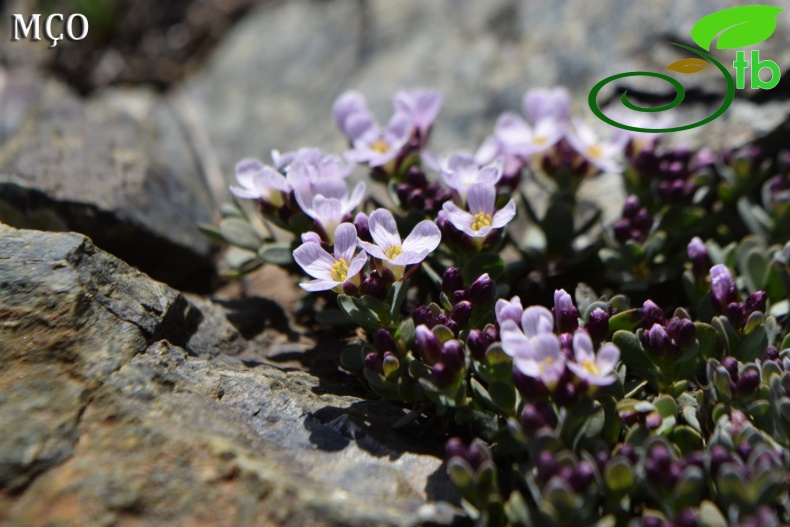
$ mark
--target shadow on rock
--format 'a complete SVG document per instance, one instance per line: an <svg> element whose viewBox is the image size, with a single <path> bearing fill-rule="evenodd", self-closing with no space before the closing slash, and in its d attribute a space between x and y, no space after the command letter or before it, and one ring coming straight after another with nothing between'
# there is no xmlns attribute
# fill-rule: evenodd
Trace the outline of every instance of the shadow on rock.
<svg viewBox="0 0 790 527"><path fill-rule="evenodd" d="M392 425L405 414L403 409L382 401L360 401L346 408L328 406L310 414L305 419L305 428L311 432L310 440L317 448L327 451L341 451L354 442L361 449L377 457L387 457L391 460L397 459L406 452L442 458L443 454L444 434L429 422L420 422L410 425L402 430L393 430Z"/></svg>
<svg viewBox="0 0 790 527"><path fill-rule="evenodd" d="M215 299L211 301L222 306L227 311L226 318L236 329L244 339L250 340L262 333L266 328L271 327L288 336L289 341L297 341L300 335L291 328L286 313L278 303L262 297L249 298L232 300L223 300Z"/></svg>

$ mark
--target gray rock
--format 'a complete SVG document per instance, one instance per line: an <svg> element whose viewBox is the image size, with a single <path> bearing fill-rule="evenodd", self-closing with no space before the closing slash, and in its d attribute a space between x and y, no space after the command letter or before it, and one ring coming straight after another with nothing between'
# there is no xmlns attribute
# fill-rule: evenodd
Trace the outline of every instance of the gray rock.
<svg viewBox="0 0 790 527"><path fill-rule="evenodd" d="M439 88L446 96L434 133L434 144L441 153L457 148L475 149L492 128L496 117L504 110L519 111L521 95L531 87L565 85L572 91L575 113L605 130L612 129L597 120L587 106L587 95L595 83L612 74L638 70L662 72L671 62L691 55L668 42L690 43L690 29L705 14L746 2L664 0L647 3L622 0L567 0L538 2L447 0L435 1L337 0L323 1L299 0L265 5L237 26L217 48L204 71L186 84L183 91L214 146L223 173L230 179L234 162L247 155L266 157L270 149L290 150L308 144L340 152L346 145L330 119L332 101L349 87L364 92L381 121L389 116L392 94L402 88L424 86ZM726 115L708 126L671 136L673 140L716 147L743 143L779 125L790 108L786 100L767 106L746 89ZM699 88L684 105L686 114L677 116L680 123L711 114L719 104L724 85L712 67L698 75L680 76L685 86ZM785 70L790 64L790 14L781 13L777 32L759 47L762 57L774 60ZM666 94L669 86L656 80L641 87L648 92ZM717 54L726 66L732 63L734 51ZM627 86L640 87L639 78ZM782 86L769 95L779 96Z"/></svg>
<svg viewBox="0 0 790 527"><path fill-rule="evenodd" d="M389 425L404 414L399 407L340 394L347 389L301 371L287 371L264 362L267 352L244 340L223 315L223 308L206 300L196 304L100 250L82 235L20 230L0 225L0 427L0 525L103 525L133 522L140 525L413 525L450 523L458 512L448 501L454 497L440 458L442 439L392 431ZM221 352L228 351L248 357L244 361Z"/></svg>
<svg viewBox="0 0 790 527"><path fill-rule="evenodd" d="M211 243L197 230L197 223L211 221L214 205L179 122L169 104L161 98L120 95L114 99L80 100L60 84L31 77L25 83L15 78L2 95L2 105L14 110L0 117L2 135L7 139L0 146L0 220L15 226L57 231L74 230L90 236L97 245L169 284L191 290L205 291L211 289L214 272ZM137 109L139 119L130 110L120 110L124 106Z"/></svg>

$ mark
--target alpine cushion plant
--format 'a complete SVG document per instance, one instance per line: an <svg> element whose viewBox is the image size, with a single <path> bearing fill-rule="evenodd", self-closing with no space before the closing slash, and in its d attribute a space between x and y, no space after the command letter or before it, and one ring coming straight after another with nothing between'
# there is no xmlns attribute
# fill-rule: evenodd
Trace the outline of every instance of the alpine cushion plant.
<svg viewBox="0 0 790 527"><path fill-rule="evenodd" d="M790 212L786 204L790 155L746 149L718 152L664 146L660 137L621 131L604 138L570 114L569 92L558 88L528 91L522 102L523 117L511 111L500 116L476 153L429 151L429 139L441 107L442 95L429 89L397 92L388 124L381 127L361 94L349 91L338 98L331 113L349 148L341 155L310 148L272 154L272 167L250 157L239 162L231 192L238 202L225 210L219 228L203 227L205 233L230 242L228 276L240 276L264 264L276 264L294 274L310 277L299 286L329 301L303 304L315 317L309 327L328 324L350 337L339 364L356 373L372 394L403 408L403 418L392 426L421 435L425 427L440 427L447 438L447 472L459 493L463 510L476 525L564 525L657 526L783 525L790 523L788 480L790 462ZM591 177L617 177L628 197L620 204L583 202L577 191ZM602 222L602 206L623 211L615 221ZM361 182L353 172L360 167L372 177ZM386 191L368 193L368 185L378 184Z"/></svg>

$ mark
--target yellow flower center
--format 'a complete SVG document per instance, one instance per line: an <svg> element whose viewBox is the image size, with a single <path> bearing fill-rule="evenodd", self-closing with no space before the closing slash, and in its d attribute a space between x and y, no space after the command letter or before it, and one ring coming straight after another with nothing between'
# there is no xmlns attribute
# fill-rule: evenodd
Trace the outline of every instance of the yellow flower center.
<svg viewBox="0 0 790 527"><path fill-rule="evenodd" d="M587 149L587 153L589 157L596 159L601 158L603 155L603 149L598 145L592 145Z"/></svg>
<svg viewBox="0 0 790 527"><path fill-rule="evenodd" d="M387 153L390 149L389 144L384 141L380 139L371 144L371 149L380 154Z"/></svg>
<svg viewBox="0 0 790 527"><path fill-rule="evenodd" d="M590 360L587 360L583 361L582 366L587 372L597 376L600 372L600 371L596 363Z"/></svg>
<svg viewBox="0 0 790 527"><path fill-rule="evenodd" d="M402 253L402 247L398 245L393 245L387 249L385 253L388 259L392 260Z"/></svg>
<svg viewBox="0 0 790 527"><path fill-rule="evenodd" d="M340 258L336 262L333 266L331 271L332 279L338 282L343 282L346 280L348 272L348 263L344 259Z"/></svg>
<svg viewBox="0 0 790 527"><path fill-rule="evenodd" d="M541 372L545 372L548 367L552 365L554 361L553 357L546 357L544 361L540 366Z"/></svg>
<svg viewBox="0 0 790 527"><path fill-rule="evenodd" d="M537 136L533 138L533 143L538 145L542 145L544 144L549 140L545 137L541 136Z"/></svg>
<svg viewBox="0 0 790 527"><path fill-rule="evenodd" d="M473 220L471 226L472 230L479 231L483 227L490 227L492 224L492 216L484 212L479 212L473 216Z"/></svg>

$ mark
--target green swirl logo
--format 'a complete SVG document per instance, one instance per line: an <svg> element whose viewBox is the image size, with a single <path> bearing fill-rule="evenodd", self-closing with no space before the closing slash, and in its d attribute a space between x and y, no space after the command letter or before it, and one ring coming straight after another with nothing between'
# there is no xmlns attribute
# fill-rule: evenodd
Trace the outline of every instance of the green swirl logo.
<svg viewBox="0 0 790 527"><path fill-rule="evenodd" d="M736 83L725 66L704 51L680 44L672 43L691 52L702 58L689 58L676 61L668 66L667 70L685 74L691 74L701 71L711 63L720 71L726 83L726 94L723 101L713 114L699 121L677 127L651 128L632 126L615 120L605 115L598 105L597 99L600 91L609 83L628 77L654 77L667 82L674 87L676 95L673 101L658 107L648 107L638 106L629 100L627 89L621 96L621 103L631 111L654 113L667 111L677 107L685 100L685 89L679 81L667 74L643 71L627 72L610 76L597 83L591 90L588 99L589 106L596 116L610 125L633 132L662 133L682 131L705 125L725 113L735 98ZM691 32L692 40L702 48L709 52L714 40L718 38L715 48L724 50L755 45L769 38L776 30L777 16L783 9L772 6L754 5L730 8L707 15L697 22ZM736 71L737 89L745 88L745 69L751 66L751 88L770 89L778 85L780 74L779 67L772 61L759 59L759 51L754 50L751 56L751 63L746 59L745 52L739 51L733 65ZM761 80L759 72L767 67L771 72L771 79L766 81Z"/></svg>

